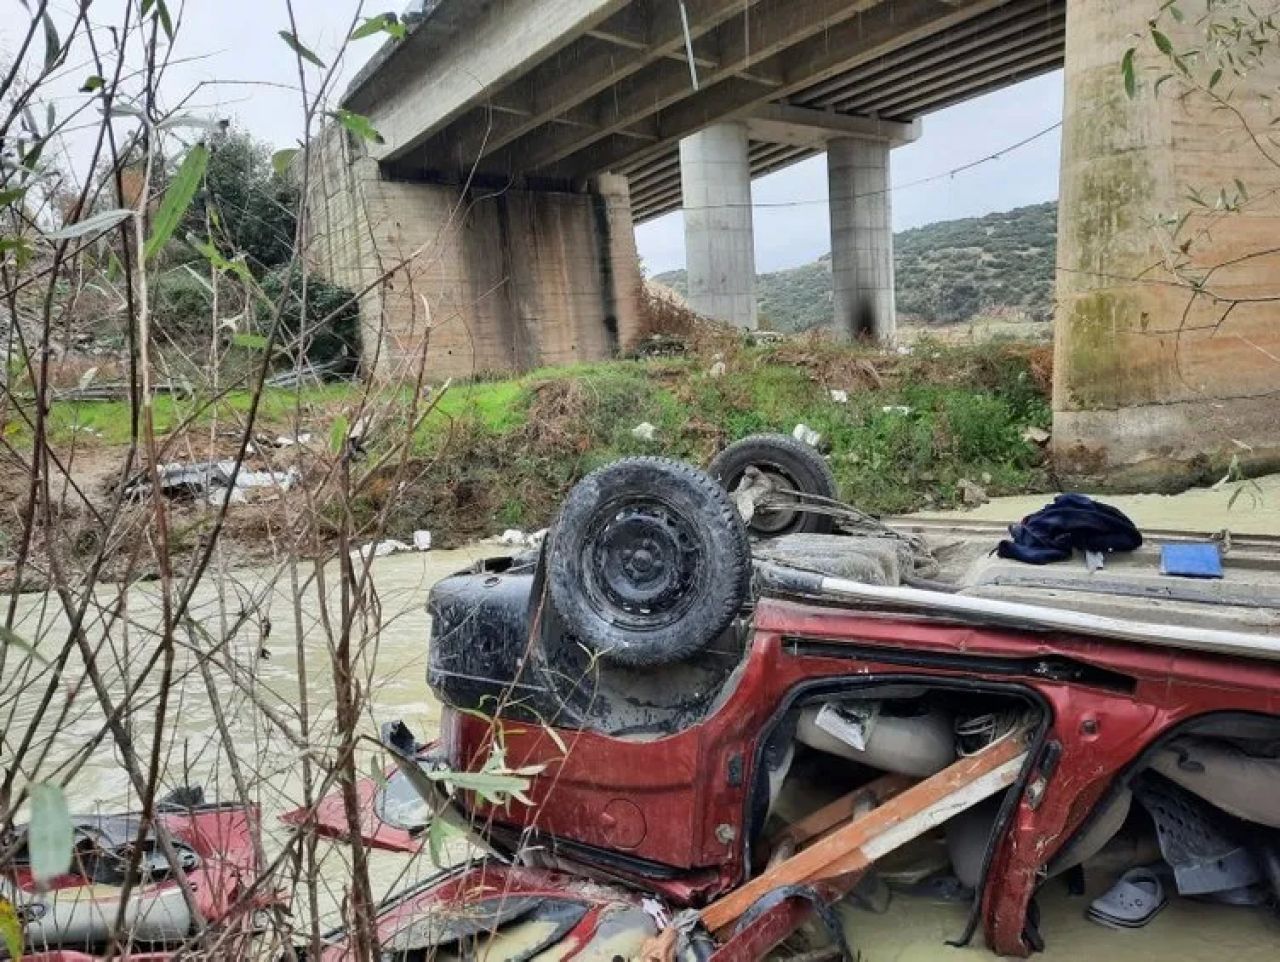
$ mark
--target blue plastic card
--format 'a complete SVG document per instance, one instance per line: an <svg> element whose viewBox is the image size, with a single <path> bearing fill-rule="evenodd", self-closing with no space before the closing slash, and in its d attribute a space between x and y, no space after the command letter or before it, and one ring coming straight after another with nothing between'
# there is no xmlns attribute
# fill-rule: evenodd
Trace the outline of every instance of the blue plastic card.
<svg viewBox="0 0 1280 962"><path fill-rule="evenodd" d="M1214 542L1196 543L1169 544L1161 546L1161 573L1167 575L1200 578L1223 578L1223 566L1219 546Z"/></svg>

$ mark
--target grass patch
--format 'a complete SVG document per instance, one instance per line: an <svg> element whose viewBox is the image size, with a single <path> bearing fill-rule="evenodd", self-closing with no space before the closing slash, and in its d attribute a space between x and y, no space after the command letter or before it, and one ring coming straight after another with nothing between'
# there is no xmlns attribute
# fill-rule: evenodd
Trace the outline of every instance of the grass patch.
<svg viewBox="0 0 1280 962"><path fill-rule="evenodd" d="M844 498L876 514L959 504L959 481L978 481L994 496L1046 488L1041 451L1021 438L1027 426L1048 428L1051 418L1046 379L1036 355L1017 345L981 348L927 347L907 358L875 359L882 372L864 373L868 355L851 348L823 345L817 355L798 359L792 347L742 349L726 359L726 374L714 378L706 357L582 365L453 389L417 438L416 478L393 513L393 528L430 527L445 544L508 527L537 528L550 522L566 490L588 471L623 456L652 454L705 464L719 448L746 435L774 431L788 433L801 421L823 434ZM644 421L655 426L653 441L637 437L632 430ZM848 403L832 400L831 388L849 391Z"/></svg>

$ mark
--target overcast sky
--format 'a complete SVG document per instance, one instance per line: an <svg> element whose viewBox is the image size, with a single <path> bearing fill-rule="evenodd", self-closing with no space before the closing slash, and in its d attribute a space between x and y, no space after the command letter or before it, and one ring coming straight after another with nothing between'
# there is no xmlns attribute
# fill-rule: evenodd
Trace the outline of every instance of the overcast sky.
<svg viewBox="0 0 1280 962"><path fill-rule="evenodd" d="M894 227L899 230L937 221L1001 210L1056 198L1060 139L1056 130L1028 145L974 169L924 185L909 185L990 155L1045 129L1062 118L1062 75L1057 72L923 118L921 140L892 152ZM175 16L182 10L177 48L167 87L174 99L195 89L192 109L211 116L230 117L259 138L280 147L296 144L301 132L296 63L276 31L289 28L287 8L282 0L167 0ZM766 272L804 263L829 251L825 157L817 157L754 182L757 267ZM326 62L333 62L358 6L350 0L294 0L300 38ZM684 266L682 217L676 212L637 229L638 247L647 268L656 273ZM0 63L19 41L13 25L27 20L18 0L0 0ZM340 65L338 91L379 45L378 38L354 42ZM66 103L84 98L74 92L91 71L84 58L71 57L65 70ZM91 18L102 24L114 22L126 0L93 0ZM59 22L69 22L78 0L51 0ZM365 15L387 9L386 0L367 0Z"/></svg>

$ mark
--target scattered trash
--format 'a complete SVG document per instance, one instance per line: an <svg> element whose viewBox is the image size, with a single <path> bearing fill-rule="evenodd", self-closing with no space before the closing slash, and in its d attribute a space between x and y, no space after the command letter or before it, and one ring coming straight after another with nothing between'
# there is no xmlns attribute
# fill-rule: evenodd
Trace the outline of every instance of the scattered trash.
<svg viewBox="0 0 1280 962"><path fill-rule="evenodd" d="M1088 550L1084 552L1084 557L1086 569L1091 572L1095 572L1101 570L1105 567L1105 557L1104 553L1098 551Z"/></svg>
<svg viewBox="0 0 1280 962"><path fill-rule="evenodd" d="M803 423L798 423L793 430L792 435L795 439L815 448L819 446L822 439L821 434L815 431Z"/></svg>
<svg viewBox="0 0 1280 962"><path fill-rule="evenodd" d="M418 551L427 551L431 550L432 544L432 533L428 530L418 530L413 533L413 546Z"/></svg>
<svg viewBox="0 0 1280 962"><path fill-rule="evenodd" d="M635 426L631 431L632 436L638 439L646 441L652 441L656 433L656 426L646 421Z"/></svg>
<svg viewBox="0 0 1280 962"><path fill-rule="evenodd" d="M351 557L355 560L365 560L390 556L395 554L412 552L416 548L404 542L394 539L388 539L366 545L351 552Z"/></svg>
<svg viewBox="0 0 1280 962"><path fill-rule="evenodd" d="M964 505L976 507L989 501L988 494L982 486L968 479L961 479L957 484Z"/></svg>
<svg viewBox="0 0 1280 962"><path fill-rule="evenodd" d="M849 400L849 395L847 391L838 389L831 389L830 394L831 400L836 403L847 404Z"/></svg>
<svg viewBox="0 0 1280 962"><path fill-rule="evenodd" d="M882 413L891 414L909 415L913 410L910 406L902 405L890 405L882 407Z"/></svg>
<svg viewBox="0 0 1280 962"><path fill-rule="evenodd" d="M719 378L724 376L727 370L727 367L724 361L719 360L714 362L708 372L709 376L713 378Z"/></svg>
<svg viewBox="0 0 1280 962"><path fill-rule="evenodd" d="M311 442L312 434L303 432L292 437L286 436L278 436L274 442L274 447L283 448L299 445L303 446L307 445Z"/></svg>
<svg viewBox="0 0 1280 962"><path fill-rule="evenodd" d="M1050 432L1044 429L1034 426L1029 426L1022 431L1021 437L1025 442L1039 446L1045 446L1051 438Z"/></svg>
<svg viewBox="0 0 1280 962"><path fill-rule="evenodd" d="M161 492L171 498L195 498L207 496L211 503L221 504L229 500L236 502L245 500L243 492L250 489L273 488L285 493L302 479L297 467L284 471L252 471L242 467L237 474L235 460L223 460L214 462L199 462L190 464L174 463L161 466L158 471ZM137 496L149 489L150 480L146 473L140 473L126 487L126 494ZM226 493L229 488L241 493L229 499Z"/></svg>
<svg viewBox="0 0 1280 962"><path fill-rule="evenodd" d="M531 533L527 533L519 529L507 529L500 535L485 539L483 543L494 544L512 547L535 548L540 546L547 533L546 528Z"/></svg>

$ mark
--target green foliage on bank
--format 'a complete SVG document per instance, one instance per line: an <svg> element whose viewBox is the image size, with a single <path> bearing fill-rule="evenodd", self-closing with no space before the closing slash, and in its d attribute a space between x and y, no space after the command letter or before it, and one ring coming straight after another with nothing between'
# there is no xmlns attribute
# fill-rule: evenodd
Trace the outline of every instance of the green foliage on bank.
<svg viewBox="0 0 1280 962"><path fill-rule="evenodd" d="M1046 489L1041 450L1022 438L1026 427L1048 428L1051 418L1044 373L1034 352L1016 345L961 349L924 345L910 358L880 359L886 369L879 387L840 376L857 351L835 346L798 358L791 349L751 348L729 358L725 376L712 377L705 357L618 362L536 372L522 378L454 387L417 435L414 479L392 510L392 530L428 527L446 544L510 527L538 529L551 521L567 489L588 471L621 457L653 453L705 465L722 446L755 432L790 432L801 422L821 433L844 497L874 514L959 505L961 480L977 481L993 496ZM656 428L652 442L636 436L632 429L646 421ZM848 391L848 403L832 400L831 389ZM370 512L383 506L376 496L365 506Z"/></svg>

